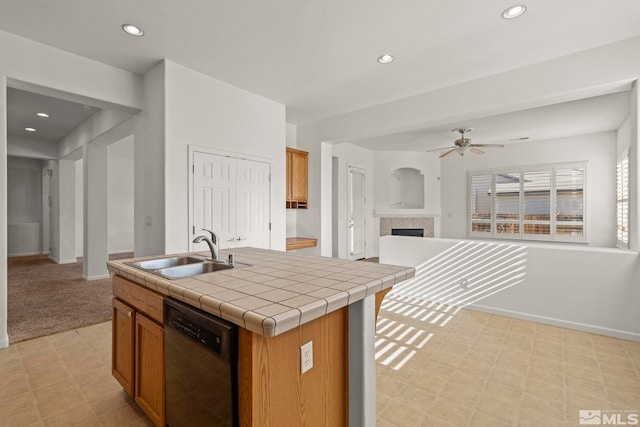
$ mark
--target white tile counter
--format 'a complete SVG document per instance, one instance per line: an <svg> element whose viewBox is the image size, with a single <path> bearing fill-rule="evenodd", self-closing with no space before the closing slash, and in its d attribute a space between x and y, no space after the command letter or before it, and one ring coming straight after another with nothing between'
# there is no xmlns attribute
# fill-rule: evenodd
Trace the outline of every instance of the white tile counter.
<svg viewBox="0 0 640 427"><path fill-rule="evenodd" d="M237 263L250 264L245 267L202 274L188 278L171 280L126 264L131 262L166 257L170 255L109 261L108 266L110 271L149 288L182 301L247 329L265 336L276 336L333 311L347 306L414 276L416 272L413 268L331 258L253 248L238 248L221 251L220 257L226 260L228 253L234 253ZM201 256L209 256L209 252L197 252Z"/></svg>

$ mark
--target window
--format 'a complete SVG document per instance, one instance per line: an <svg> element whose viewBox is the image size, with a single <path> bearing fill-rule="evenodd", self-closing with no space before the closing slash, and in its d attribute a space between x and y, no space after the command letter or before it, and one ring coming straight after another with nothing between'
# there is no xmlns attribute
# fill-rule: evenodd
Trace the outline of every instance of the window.
<svg viewBox="0 0 640 427"><path fill-rule="evenodd" d="M585 200L586 162L474 172L469 173L468 195L469 199L469 237L509 238L518 239L574 242L586 242L585 217Z"/></svg>
<svg viewBox="0 0 640 427"><path fill-rule="evenodd" d="M617 238L617 246L623 248L629 248L629 190L628 186L629 164L628 152L621 161L617 163L616 170L616 207L617 214L616 218Z"/></svg>

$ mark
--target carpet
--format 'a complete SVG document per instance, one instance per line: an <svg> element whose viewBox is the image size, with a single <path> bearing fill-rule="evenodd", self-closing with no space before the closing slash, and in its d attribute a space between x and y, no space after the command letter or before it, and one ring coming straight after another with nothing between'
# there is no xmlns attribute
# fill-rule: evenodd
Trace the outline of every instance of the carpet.
<svg viewBox="0 0 640 427"><path fill-rule="evenodd" d="M8 257L8 332L10 343L15 343L21 341L111 320L112 283L110 279L88 281L82 280L82 261L72 264L57 264L48 258L48 255ZM111 255L110 259L131 258L133 253Z"/></svg>

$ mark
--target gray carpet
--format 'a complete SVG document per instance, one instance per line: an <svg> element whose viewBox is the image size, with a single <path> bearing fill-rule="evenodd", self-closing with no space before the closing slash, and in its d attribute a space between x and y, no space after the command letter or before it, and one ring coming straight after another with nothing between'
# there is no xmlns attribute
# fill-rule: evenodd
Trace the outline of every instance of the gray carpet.
<svg viewBox="0 0 640 427"><path fill-rule="evenodd" d="M110 320L112 293L111 279L88 281L82 280L82 262L59 265L50 260L47 255L35 255L37 256L14 257L8 258L8 332L11 344L17 342ZM111 255L110 259L127 258L132 257L133 253Z"/></svg>

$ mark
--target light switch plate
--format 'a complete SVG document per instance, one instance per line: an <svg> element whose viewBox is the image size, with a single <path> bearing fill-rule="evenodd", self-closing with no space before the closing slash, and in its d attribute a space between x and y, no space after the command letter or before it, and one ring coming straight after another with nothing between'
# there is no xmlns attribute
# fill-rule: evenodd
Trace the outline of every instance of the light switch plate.
<svg viewBox="0 0 640 427"><path fill-rule="evenodd" d="M300 347L301 353L301 374L303 374L313 367L313 352L312 341L309 342Z"/></svg>

